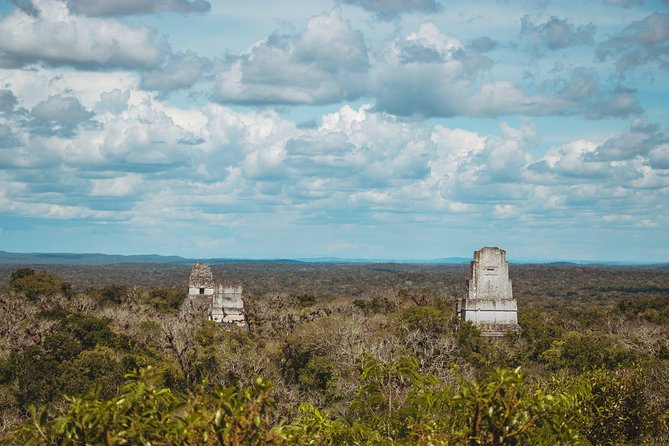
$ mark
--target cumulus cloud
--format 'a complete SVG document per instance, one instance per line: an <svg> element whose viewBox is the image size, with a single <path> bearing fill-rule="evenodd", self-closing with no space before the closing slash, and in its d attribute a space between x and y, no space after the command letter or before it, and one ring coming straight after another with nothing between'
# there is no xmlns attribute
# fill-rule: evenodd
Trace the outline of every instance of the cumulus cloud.
<svg viewBox="0 0 669 446"><path fill-rule="evenodd" d="M476 38L472 40L467 43L467 49L473 51L482 53L486 52L491 51L497 47L499 43L493 39L484 35L483 37Z"/></svg>
<svg viewBox="0 0 669 446"><path fill-rule="evenodd" d="M19 8L0 20L0 59L6 64L25 64L37 62L43 62L55 65L68 65L90 67L149 68L159 64L168 50L167 44L158 41L151 30L142 26L133 27L116 20L96 18L71 14L62 2L55 0L35 0L34 6L40 13L32 15Z"/></svg>
<svg viewBox="0 0 669 446"><path fill-rule="evenodd" d="M143 72L141 78L140 87L147 90L170 91L188 88L212 70L212 64L209 59L199 56L191 51L172 54L166 64L158 69L149 71Z"/></svg>
<svg viewBox="0 0 669 446"><path fill-rule="evenodd" d="M506 199L513 200L519 199L524 196L526 187L520 185L526 167L532 159L528 151L535 146L537 138L535 129L532 122L525 120L520 127L515 128L505 123L501 124L501 136L486 138L482 148L459 162L457 169L452 178L450 190L442 188L442 193L447 190L460 201L497 201Z"/></svg>
<svg viewBox="0 0 669 446"><path fill-rule="evenodd" d="M521 28L520 35L526 42L527 47L530 52L535 55L540 55L546 50L554 51L577 45L588 45L592 44L596 28L592 23L584 26L576 26L570 23L568 19L563 19L553 16L547 21L543 23L535 24L529 16L526 15L521 18Z"/></svg>
<svg viewBox="0 0 669 446"><path fill-rule="evenodd" d="M467 53L462 42L457 38L445 35L433 22L427 22L422 24L417 32L410 33L395 40L384 53L384 60L378 63L375 67L370 84L379 108L397 115L453 116L462 113L462 104L472 80L482 71L492 67L492 60L478 53Z"/></svg>
<svg viewBox="0 0 669 446"><path fill-rule="evenodd" d="M7 89L0 89L0 112L7 112L13 110L17 103L17 98L11 90Z"/></svg>
<svg viewBox="0 0 669 446"><path fill-rule="evenodd" d="M340 9L335 8L330 13L310 18L305 29L300 35L274 34L255 45L242 55L229 57L215 87L214 98L219 101L246 104L270 103L277 104L322 104L357 98L364 92L367 71L369 64L368 51L361 32L354 30L343 20Z"/></svg>
<svg viewBox="0 0 669 446"><path fill-rule="evenodd" d="M653 148L649 153L649 158L650 164L653 168L660 169L669 169L669 143L663 143Z"/></svg>
<svg viewBox="0 0 669 446"><path fill-rule="evenodd" d="M642 112L641 107L635 95L635 90L618 87L610 91L603 91L595 73L590 70L581 67L573 70L567 78L554 79L545 83L548 90L555 95L556 101L561 102L564 109L563 113L581 114L588 119L601 119L607 117L626 117Z"/></svg>
<svg viewBox="0 0 669 446"><path fill-rule="evenodd" d="M11 181L25 185L8 193L5 209L19 215L32 215L27 207L18 205L28 193L49 218L129 219L136 225L152 225L169 215L175 222L193 219L224 224L232 213L237 224L262 214L275 216L287 211L291 221L304 224L330 222L388 221L397 218L443 219L456 214L494 218L535 219L542 216L613 201L623 211L638 202L638 191L666 187L667 144L658 127L639 119L628 130L600 141L576 140L551 149L545 154L538 154L539 136L531 120L523 120L519 126L502 124L497 134L483 134L463 129L405 121L366 105L356 108L346 106L325 115L317 126L302 129L272 110L241 112L213 103L189 118L155 100L128 100L126 92L114 89L101 95L95 118L103 126L77 132L70 140L48 133L30 141L29 151L22 135L15 135L20 145L0 150L0 167L5 159L14 163L10 170L0 168L0 174L11 172ZM57 173L35 177L37 162L53 167ZM70 203L64 197L80 197L83 189L91 197L85 202ZM203 127L193 126L191 132L179 123L202 119ZM602 215L616 215L616 207L602 206ZM628 153L624 147L645 145L645 149ZM0 142L7 130L0 126ZM38 191L50 191L50 195L34 195ZM108 214L110 206L121 210Z"/></svg>
<svg viewBox="0 0 669 446"><path fill-rule="evenodd" d="M660 14L656 12L640 21L633 22L619 33L602 42L597 46L596 53L600 61L605 61L610 57L616 60L616 66L622 75L629 71L646 64L656 64L665 69L669 69L669 12Z"/></svg>
<svg viewBox="0 0 669 446"><path fill-rule="evenodd" d="M360 6L364 9L375 13L377 17L383 20L389 20L398 17L400 14L414 12L433 13L439 11L441 7L440 3L435 0L340 0L344 3Z"/></svg>
<svg viewBox="0 0 669 446"><path fill-rule="evenodd" d="M23 11L29 15L35 16L39 14L39 10L33 5L32 0L10 0L10 2Z"/></svg>
<svg viewBox="0 0 669 446"><path fill-rule="evenodd" d="M640 156L646 156L654 147L667 142L667 138L660 130L657 124L652 123L643 118L633 121L627 130L607 140L596 148L594 152L588 155L588 159L599 161L611 161L628 160Z"/></svg>
<svg viewBox="0 0 669 446"><path fill-rule="evenodd" d="M29 125L30 131L34 134L49 136L72 137L77 131L80 126L91 126L95 125L93 119L94 113L86 110L76 98L62 95L54 95L36 105L30 112Z"/></svg>
<svg viewBox="0 0 669 446"><path fill-rule="evenodd" d="M158 12L171 11L181 13L197 13L208 12L211 8L210 2L202 0L195 0L191 1L187 0L60 0L66 2L68 7L72 12L82 14L100 16L117 16L122 15L145 14Z"/></svg>
<svg viewBox="0 0 669 446"><path fill-rule="evenodd" d="M142 180L141 175L132 173L113 178L105 179L97 179L91 180L91 190L90 194L93 196L121 197L131 194L140 184Z"/></svg>
<svg viewBox="0 0 669 446"><path fill-rule="evenodd" d="M604 198L616 196L620 199L632 194L636 189L658 189L669 185L669 178L658 170L665 166L666 158L667 137L660 132L658 126L643 119L634 120L628 129L601 142L584 139L570 142L551 149L540 159L530 165L528 179L543 184L550 184L554 187L569 190L566 194L569 203L592 203L595 197Z"/></svg>
<svg viewBox="0 0 669 446"><path fill-rule="evenodd" d="M10 127L4 124L0 124L0 149L19 146L20 142L14 135Z"/></svg>
<svg viewBox="0 0 669 446"><path fill-rule="evenodd" d="M130 97L130 90L122 90L117 88L110 91L101 93L99 101L95 105L94 109L96 113L104 113L106 112L114 114L119 114L126 110L128 105L128 101Z"/></svg>
<svg viewBox="0 0 669 446"><path fill-rule="evenodd" d="M137 168L163 170L172 167L190 163L192 145L197 145L202 142L197 136L175 123L173 119L163 111L158 109L151 101L144 101L129 108L123 113L117 116L110 116L108 121L104 122L105 130L101 137L101 141L95 146L100 158L99 162L130 166L144 166Z"/></svg>
<svg viewBox="0 0 669 446"><path fill-rule="evenodd" d="M370 94L377 99L377 108L399 116L485 116L490 117L517 114L530 116L569 115L582 115L589 119L600 119L606 117L625 117L639 113L641 109L633 91L621 87L610 91L602 90L599 81L593 72L583 68L573 69L569 77L547 80L532 92L511 81L501 80L492 80L478 84L476 78L493 67L492 60L474 49L472 45L465 46L459 39L443 34L432 22L425 22L417 31L396 39L384 53L384 59L375 64L370 83ZM482 50L492 46L489 42L484 44Z"/></svg>

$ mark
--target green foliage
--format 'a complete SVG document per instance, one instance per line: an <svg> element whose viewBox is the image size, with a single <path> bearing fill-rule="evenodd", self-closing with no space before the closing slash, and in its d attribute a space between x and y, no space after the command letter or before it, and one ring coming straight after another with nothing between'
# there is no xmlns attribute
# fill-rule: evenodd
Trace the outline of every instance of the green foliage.
<svg viewBox="0 0 669 446"><path fill-rule="evenodd" d="M548 395L539 390L533 391L524 381L519 368L514 370L500 369L490 375L488 381L481 384L463 381L461 390L453 399L456 416L455 423L455 444L463 444L466 440L471 445L531 445L580 444L580 439L575 424L576 419L571 416L571 411L581 403L579 394L566 394Z"/></svg>
<svg viewBox="0 0 669 446"><path fill-rule="evenodd" d="M118 304L123 302L128 299L128 290L126 287L118 285L110 285L100 289L99 294L102 301L106 303Z"/></svg>
<svg viewBox="0 0 669 446"><path fill-rule="evenodd" d="M60 388L58 384L59 366L59 362L55 357L44 352L37 346L30 346L18 355L14 372L17 379L17 385L16 394L17 400L24 408L31 404L44 404L51 401L56 397L60 395Z"/></svg>
<svg viewBox="0 0 669 446"><path fill-rule="evenodd" d="M8 355L4 355L0 356L0 385L4 385L10 383L14 380L15 376L15 370L16 354L13 352Z"/></svg>
<svg viewBox="0 0 669 446"><path fill-rule="evenodd" d="M410 358L405 358L387 365L373 360L367 360L360 389L346 420L333 420L311 405L301 405L301 416L285 429L289 439L296 444L351 444L406 445L425 444L454 445L528 445L581 444L575 422L579 420L569 413L583 401L579 394L548 395L525 384L519 370L499 369L480 384L462 380L460 392L455 392L435 378L419 373L416 361Z"/></svg>
<svg viewBox="0 0 669 446"><path fill-rule="evenodd" d="M111 347L123 348L127 348L129 341L125 336L115 334L109 327L110 320L79 314L69 314L67 318L61 321L59 325L59 330L72 336L80 343L84 349L94 348L98 344Z"/></svg>
<svg viewBox="0 0 669 446"><path fill-rule="evenodd" d="M151 367L137 373L128 375L118 394L108 399L100 398L98 389L79 397L66 397L66 404L53 415L45 409L38 411L31 407L29 420L15 432L13 440L16 444L33 445L71 445L88 444L167 445L180 444L203 445L262 445L281 444L283 437L280 426L275 426L269 414L274 407L270 394L270 386L259 377L254 386L237 392L232 389L217 389L213 392L202 392L198 395L184 397L176 395L169 389L160 386L161 379Z"/></svg>
<svg viewBox="0 0 669 446"><path fill-rule="evenodd" d="M25 267L27 268L21 268L16 271L10 275L10 283L14 283L21 279L34 275L35 275L35 271L33 269L29 268Z"/></svg>
<svg viewBox="0 0 669 446"><path fill-rule="evenodd" d="M308 444L453 445L644 444L650 446L669 444L669 374L666 360L669 350L664 324L667 277L656 271L646 285L642 280L650 273L635 269L624 274L640 275L636 284L618 270L592 273L589 269L513 268L523 278L513 283L522 306L519 313L520 334L493 339L484 337L472 323L456 323L449 298L462 293L462 273L447 275L409 271L398 274L394 266L366 285L339 266L333 274L314 287L301 282L290 299L257 297L246 302L253 316L252 330L224 329L210 322L180 319L176 313L184 294L179 288L153 288L128 296L124 286L111 286L79 294L73 299L23 298L18 289L10 286L0 298L3 315L0 371L0 443L15 444L99 444L202 444L267 443ZM280 404L257 401L263 387L254 381L260 373L278 384L273 396ZM29 414L29 405L43 406L10 442L6 433ZM296 285L296 275L287 279L276 273L269 287L255 283L251 290L278 289L281 282ZM15 273L10 281L35 280L36 272L26 268ZM148 367L153 371L123 381L123 373ZM218 407L227 427L214 423ZM152 276L147 283L174 283ZM109 283L96 276L84 283ZM64 436L77 430L87 437ZM139 283L136 277L118 283ZM520 364L527 380L514 368ZM313 296L340 296L326 300ZM137 394L128 394L131 383Z"/></svg>
<svg viewBox="0 0 669 446"><path fill-rule="evenodd" d="M295 294L291 294L291 298L296 299L298 303L299 307L304 308L314 305L316 302L316 298L313 294L309 293L299 293Z"/></svg>
<svg viewBox="0 0 669 446"><path fill-rule="evenodd" d="M622 314L635 316L658 324L669 324L669 296L665 296L645 297L639 296L622 300L618 303L617 308Z"/></svg>
<svg viewBox="0 0 669 446"><path fill-rule="evenodd" d="M100 388L100 395L107 398L113 395L122 381L126 370L123 365L117 358L117 354L109 348L100 346L92 350L86 350L80 353L74 360L66 362L61 365L59 379L63 393L69 395L79 395L97 386Z"/></svg>
<svg viewBox="0 0 669 446"><path fill-rule="evenodd" d="M542 312L537 310L520 311L518 317L518 321L521 328L521 337L528 342L529 348L526 352L526 356L532 360L538 360L541 354L553 346L552 342L561 337L564 330Z"/></svg>
<svg viewBox="0 0 669 446"><path fill-rule="evenodd" d="M154 288L149 291L149 303L154 307L161 311L178 310L186 295L185 291L179 288Z"/></svg>
<svg viewBox="0 0 669 446"><path fill-rule="evenodd" d="M28 298L33 300L40 296L52 296L59 293L63 293L69 295L71 288L69 284L61 280L54 274L43 271L36 272L29 268L22 268L11 274L10 280L10 288L17 292L24 294Z"/></svg>
<svg viewBox="0 0 669 446"><path fill-rule="evenodd" d="M478 369L483 370L487 367L488 359L490 355L490 346L487 340L482 337L481 330L469 321L458 324L455 335L458 348L461 357L464 358Z"/></svg>
<svg viewBox="0 0 669 446"><path fill-rule="evenodd" d="M360 299L356 299L352 301L352 304L363 311L366 314L371 314L379 312L381 309L381 304L378 298L374 298L370 300Z"/></svg>
<svg viewBox="0 0 669 446"><path fill-rule="evenodd" d="M437 335L450 330L450 323L452 316L445 313L441 310L432 306L412 306L402 312L401 319L412 330L420 330L428 333L432 335Z"/></svg>
<svg viewBox="0 0 669 446"><path fill-rule="evenodd" d="M612 369L621 365L631 365L636 358L635 354L628 350L616 348L611 341L604 336L588 332L582 333L574 331L566 332L563 337L552 342L551 347L542 353L541 358L549 364L553 369L568 368L577 371L581 371L598 368L604 366Z"/></svg>
<svg viewBox="0 0 669 446"><path fill-rule="evenodd" d="M84 348L80 342L70 333L57 332L49 335L45 338L42 344L42 347L47 355L48 355L59 363L65 361L75 358Z"/></svg>
<svg viewBox="0 0 669 446"><path fill-rule="evenodd" d="M612 373L601 370L592 373L583 378L590 384L590 394L585 404L585 410L587 415L581 428L585 435L592 444L601 445L616 445L621 443L636 444L649 426L651 419L645 393L646 384L643 371L638 369L620 371Z"/></svg>
<svg viewBox="0 0 669 446"><path fill-rule="evenodd" d="M318 355L311 358L303 368L299 372L298 377L298 381L302 388L319 392L326 398L326 403L337 399L338 395L337 393L335 381L340 373L340 368L334 360L327 356L322 355Z"/></svg>

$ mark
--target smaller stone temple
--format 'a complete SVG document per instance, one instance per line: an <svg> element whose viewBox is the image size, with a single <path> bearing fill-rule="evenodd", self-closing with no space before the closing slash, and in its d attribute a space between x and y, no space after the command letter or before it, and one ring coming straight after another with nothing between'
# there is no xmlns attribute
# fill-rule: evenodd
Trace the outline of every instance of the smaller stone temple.
<svg viewBox="0 0 669 446"><path fill-rule="evenodd" d="M457 301L456 310L458 317L463 321L471 321L481 329L483 334L487 336L502 336L509 332L516 332L520 329L517 320L517 303L512 294L512 286L508 271L508 264L506 260L506 252L496 247L484 247L474 253L474 258L471 264L470 278L467 282L467 295Z"/></svg>
<svg viewBox="0 0 669 446"><path fill-rule="evenodd" d="M231 281L215 282L211 269L207 264L198 262L193 265L190 276L188 296L182 307L182 313L189 314L199 314L216 323L233 324L241 327L248 328L244 312L244 304L242 296L242 286L239 282Z"/></svg>

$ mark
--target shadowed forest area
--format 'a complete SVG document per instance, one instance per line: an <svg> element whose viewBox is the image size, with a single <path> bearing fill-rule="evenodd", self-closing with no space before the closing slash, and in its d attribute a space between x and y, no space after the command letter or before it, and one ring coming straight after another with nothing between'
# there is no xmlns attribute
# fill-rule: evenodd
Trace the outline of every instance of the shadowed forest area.
<svg viewBox="0 0 669 446"><path fill-rule="evenodd" d="M212 266L216 278L242 281L250 331L222 328L204 320L179 318L178 309L185 296L190 265L130 264L98 266L32 266L0 265L0 440L5 444L406 444L482 445L525 444L660 445L669 443L669 266L624 267L556 265L509 265L522 331L497 340L482 338L476 326L456 322L453 301L464 294L469 265L331 264L288 262L241 262Z"/></svg>

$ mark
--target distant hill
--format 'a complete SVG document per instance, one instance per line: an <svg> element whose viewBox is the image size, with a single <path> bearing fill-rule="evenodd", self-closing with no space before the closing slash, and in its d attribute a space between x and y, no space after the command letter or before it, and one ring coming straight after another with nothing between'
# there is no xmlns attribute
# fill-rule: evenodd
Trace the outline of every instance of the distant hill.
<svg viewBox="0 0 669 446"><path fill-rule="evenodd" d="M123 264L151 263L158 264L191 264L195 262L205 262L213 265L231 263L255 262L288 263L358 263L362 264L389 263L434 265L447 264L469 264L472 258L460 257L452 257L433 259L387 259L327 257L288 259L254 259L232 258L188 258L177 256L166 256L154 254L136 255L114 255L95 253L15 253L0 251L0 264L43 265L100 265ZM513 264L545 264L555 266L572 266L603 265L610 266L643 265L669 266L669 263L650 263L615 261L571 261L509 260Z"/></svg>
<svg viewBox="0 0 669 446"><path fill-rule="evenodd" d="M164 256L152 254L144 255L114 255L100 254L78 253L13 253L0 251L0 263L11 264L55 264L78 265L97 265L127 263L157 263L170 264L189 263L193 261L177 256Z"/></svg>
<svg viewBox="0 0 669 446"><path fill-rule="evenodd" d="M247 262L309 263L391 263L436 264L456 264L469 263L471 259L458 257L454 257L429 260L407 260L346 258L330 257L287 259L263 259L259 260L231 258L187 258L179 256L166 256L154 254L138 255L114 255L95 253L12 253L0 250L0 263L7 264L98 265L133 263L182 264L189 264L200 261L212 264Z"/></svg>

